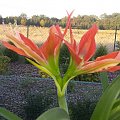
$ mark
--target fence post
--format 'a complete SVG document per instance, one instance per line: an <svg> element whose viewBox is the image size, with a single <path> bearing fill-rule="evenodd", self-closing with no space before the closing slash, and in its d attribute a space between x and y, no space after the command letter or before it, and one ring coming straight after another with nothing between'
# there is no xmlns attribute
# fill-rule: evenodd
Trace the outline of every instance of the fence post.
<svg viewBox="0 0 120 120"><path fill-rule="evenodd" d="M115 29L115 34L114 45L114 50L115 52L116 43L117 38L116 40L117 37L117 25Z"/></svg>
<svg viewBox="0 0 120 120"><path fill-rule="evenodd" d="M29 18L27 18L27 25L26 23L27 27L27 39L29 36L29 26L30 26L29 22L30 22Z"/></svg>
<svg viewBox="0 0 120 120"><path fill-rule="evenodd" d="M27 25L27 39L29 36L29 25Z"/></svg>

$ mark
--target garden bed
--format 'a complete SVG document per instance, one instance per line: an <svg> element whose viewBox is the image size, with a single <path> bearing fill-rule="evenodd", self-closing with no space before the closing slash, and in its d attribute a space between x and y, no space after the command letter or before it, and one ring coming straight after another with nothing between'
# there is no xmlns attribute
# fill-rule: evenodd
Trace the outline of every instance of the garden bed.
<svg viewBox="0 0 120 120"><path fill-rule="evenodd" d="M55 87L52 79L47 79L39 78L38 70L32 65L28 64L23 64L13 63L9 65L9 70L8 74L4 75L0 75L0 106L4 107L15 113L23 118L25 118L26 114L25 116L24 106L26 105L26 101L27 95L31 94L33 95L38 93L49 97L47 98L51 98L53 102L52 101L51 107L56 106L57 108L57 106L56 87ZM67 97L68 103L72 103L77 104L78 101L85 102L83 101L88 100L92 102L97 101L100 97L102 92L102 88L101 83L87 82L78 81L74 81L70 83L68 87Z"/></svg>

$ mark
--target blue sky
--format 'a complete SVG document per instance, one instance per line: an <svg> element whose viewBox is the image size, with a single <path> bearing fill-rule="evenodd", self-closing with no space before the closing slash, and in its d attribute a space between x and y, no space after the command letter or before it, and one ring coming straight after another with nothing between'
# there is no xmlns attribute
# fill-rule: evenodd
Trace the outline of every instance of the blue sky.
<svg viewBox="0 0 120 120"><path fill-rule="evenodd" d="M0 15L4 16L2 17L11 16L18 16L22 13L26 13L28 17L31 17L33 15L39 15L43 14L49 17L54 17L61 18L65 16L66 16L66 10L71 11L74 9L75 10L73 16L82 15L95 15L99 16L104 13L111 14L115 12L116 12L120 13L120 1L118 0L1 0L0 3Z"/></svg>

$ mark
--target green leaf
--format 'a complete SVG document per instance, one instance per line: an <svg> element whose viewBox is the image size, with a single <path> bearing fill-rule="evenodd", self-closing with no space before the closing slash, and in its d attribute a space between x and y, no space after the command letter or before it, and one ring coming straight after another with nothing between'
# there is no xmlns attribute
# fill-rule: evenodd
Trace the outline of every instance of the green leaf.
<svg viewBox="0 0 120 120"><path fill-rule="evenodd" d="M118 106L118 107L113 110L112 110L111 114L109 118L109 120L120 120L120 106Z"/></svg>
<svg viewBox="0 0 120 120"><path fill-rule="evenodd" d="M37 118L36 120L70 120L69 116L66 111L60 108L54 108L52 109L51 109L47 111Z"/></svg>
<svg viewBox="0 0 120 120"><path fill-rule="evenodd" d="M108 77L107 72L101 72L100 74L101 84L102 82L103 91L105 91L105 90L109 85L108 81L109 81Z"/></svg>
<svg viewBox="0 0 120 120"><path fill-rule="evenodd" d="M42 66L31 60L27 58L26 58L29 62L39 69L46 73L52 77L55 77L53 75L49 70Z"/></svg>
<svg viewBox="0 0 120 120"><path fill-rule="evenodd" d="M120 99L118 98L115 102L112 108L113 109L119 106L120 106Z"/></svg>
<svg viewBox="0 0 120 120"><path fill-rule="evenodd" d="M110 114L114 104L115 103L117 98L118 98L120 91L120 76L118 77L114 80L113 80L112 84L109 85L104 92L99 101L97 104L97 105L94 111L90 120L109 120Z"/></svg>
<svg viewBox="0 0 120 120"><path fill-rule="evenodd" d="M7 119L8 120L23 120L21 118L9 111L4 108L0 107L0 116L1 116Z"/></svg>

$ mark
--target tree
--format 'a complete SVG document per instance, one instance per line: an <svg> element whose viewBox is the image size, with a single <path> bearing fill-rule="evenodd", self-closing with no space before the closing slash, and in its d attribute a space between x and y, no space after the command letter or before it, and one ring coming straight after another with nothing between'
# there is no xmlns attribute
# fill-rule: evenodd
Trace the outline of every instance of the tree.
<svg viewBox="0 0 120 120"><path fill-rule="evenodd" d="M45 22L44 19L41 19L40 22L40 26L43 27L45 26Z"/></svg>
<svg viewBox="0 0 120 120"><path fill-rule="evenodd" d="M2 16L0 14L0 24L2 24Z"/></svg>
<svg viewBox="0 0 120 120"><path fill-rule="evenodd" d="M27 14L23 13L21 13L20 17L22 18L26 18L27 20Z"/></svg>
<svg viewBox="0 0 120 120"><path fill-rule="evenodd" d="M27 18L21 18L21 22L20 20L21 25L26 25L27 20L25 19Z"/></svg>

